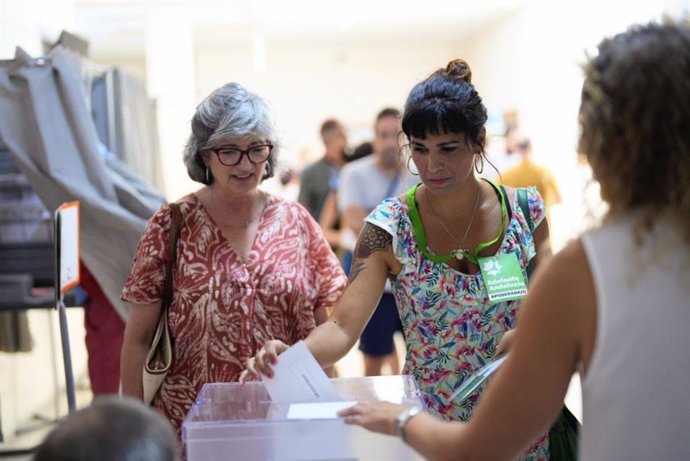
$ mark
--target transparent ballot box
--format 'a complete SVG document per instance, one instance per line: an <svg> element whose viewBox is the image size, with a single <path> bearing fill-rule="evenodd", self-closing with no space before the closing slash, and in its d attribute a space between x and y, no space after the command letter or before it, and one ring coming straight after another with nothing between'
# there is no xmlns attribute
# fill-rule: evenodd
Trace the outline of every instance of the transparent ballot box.
<svg viewBox="0 0 690 461"><path fill-rule="evenodd" d="M262 382L253 382L242 385L235 383L216 383L204 385L196 401L183 423L183 437L188 461L227 460L256 461L286 461L331 460L345 461L418 460L423 459L397 437L373 433L357 426L348 426L339 418L328 417L302 418L287 417L291 402L272 402ZM380 377L344 378L331 380L340 396L347 401L377 401L382 400L408 404L420 404L418 391L411 376L378 376Z"/></svg>

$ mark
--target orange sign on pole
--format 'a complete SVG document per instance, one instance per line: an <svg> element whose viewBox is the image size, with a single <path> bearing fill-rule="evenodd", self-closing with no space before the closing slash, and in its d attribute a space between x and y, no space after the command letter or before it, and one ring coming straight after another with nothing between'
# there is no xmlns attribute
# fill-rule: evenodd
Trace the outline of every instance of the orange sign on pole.
<svg viewBox="0 0 690 461"><path fill-rule="evenodd" d="M80 260L79 211L79 201L73 201L64 204L59 207L57 211L58 216L57 223L59 227L58 233L59 243L59 266L60 282L59 289L63 293L76 286L80 283Z"/></svg>

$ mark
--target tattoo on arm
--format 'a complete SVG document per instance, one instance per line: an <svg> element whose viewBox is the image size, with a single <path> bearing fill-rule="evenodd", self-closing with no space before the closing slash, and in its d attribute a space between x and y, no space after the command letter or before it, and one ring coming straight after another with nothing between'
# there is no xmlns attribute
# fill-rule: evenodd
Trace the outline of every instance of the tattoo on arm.
<svg viewBox="0 0 690 461"><path fill-rule="evenodd" d="M352 283L361 271L366 267L365 260L372 254L377 251L387 251L391 244L392 240L392 236L382 229L369 223L365 223L357 242L354 252L354 258L348 281L348 286Z"/></svg>
<svg viewBox="0 0 690 461"><path fill-rule="evenodd" d="M347 285L350 285L355 279L360 272L365 268L365 264L364 261L359 260L355 260L352 265L348 279Z"/></svg>

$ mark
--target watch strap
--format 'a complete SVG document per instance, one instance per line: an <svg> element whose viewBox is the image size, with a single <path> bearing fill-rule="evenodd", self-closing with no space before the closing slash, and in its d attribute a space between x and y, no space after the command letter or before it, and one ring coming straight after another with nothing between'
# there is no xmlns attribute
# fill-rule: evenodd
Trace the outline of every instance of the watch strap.
<svg viewBox="0 0 690 461"><path fill-rule="evenodd" d="M396 419L397 429L399 435L404 442L407 443L404 428L411 418L422 412L423 410L422 406L415 405L407 408L398 415Z"/></svg>

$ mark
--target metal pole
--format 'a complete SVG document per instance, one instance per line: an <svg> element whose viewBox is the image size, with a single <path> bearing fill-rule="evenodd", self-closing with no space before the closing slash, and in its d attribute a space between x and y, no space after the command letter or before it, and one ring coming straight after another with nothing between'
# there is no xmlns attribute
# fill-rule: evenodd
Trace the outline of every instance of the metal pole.
<svg viewBox="0 0 690 461"><path fill-rule="evenodd" d="M66 309L62 297L60 297L58 304L62 348L65 376L66 389L68 405L68 413L72 413L76 411L75 385L72 366L68 327L66 313Z"/></svg>
<svg viewBox="0 0 690 461"><path fill-rule="evenodd" d="M71 354L69 340L69 335L62 289L61 270L61 217L59 208L55 213L55 284L56 288L55 292L56 308L59 314L59 320L65 377L66 390L68 405L68 413L70 414L76 411L76 406L75 389L71 358Z"/></svg>

